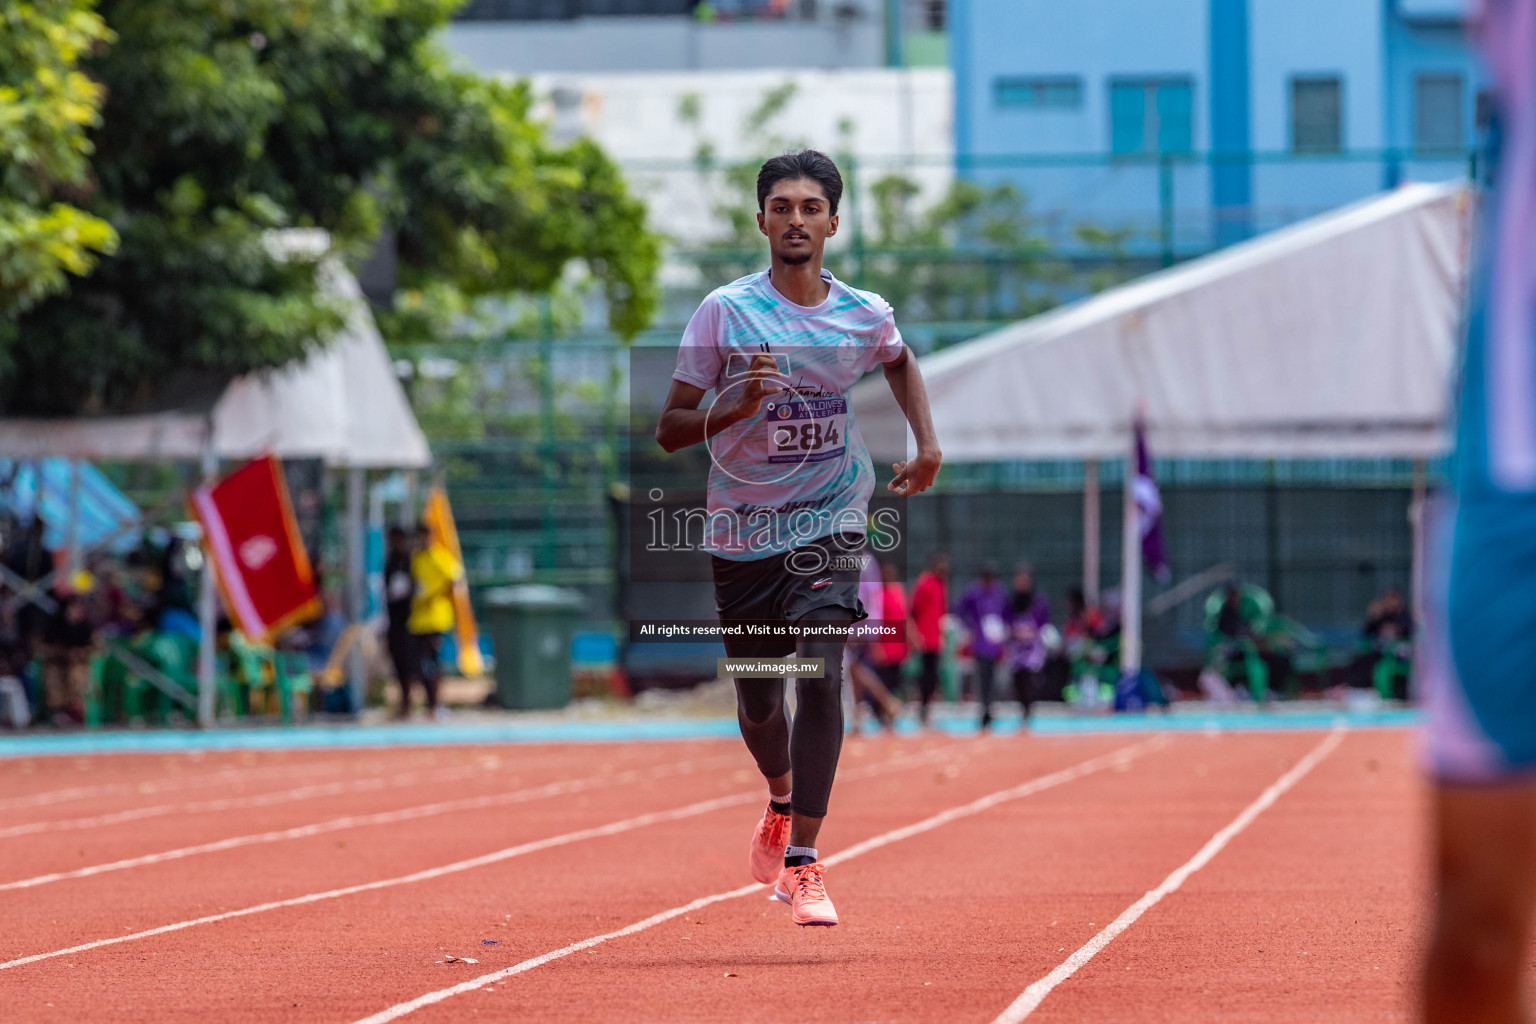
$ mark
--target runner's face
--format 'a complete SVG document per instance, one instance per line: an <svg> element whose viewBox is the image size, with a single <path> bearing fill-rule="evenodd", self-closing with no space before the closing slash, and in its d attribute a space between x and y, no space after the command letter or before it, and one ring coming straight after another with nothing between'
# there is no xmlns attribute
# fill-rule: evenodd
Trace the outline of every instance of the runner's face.
<svg viewBox="0 0 1536 1024"><path fill-rule="evenodd" d="M827 238L837 233L838 217L832 214L821 185L812 179L784 179L774 184L764 202L763 211L758 214L759 227L770 243L771 252L778 262L791 265L803 264L821 256Z"/></svg>

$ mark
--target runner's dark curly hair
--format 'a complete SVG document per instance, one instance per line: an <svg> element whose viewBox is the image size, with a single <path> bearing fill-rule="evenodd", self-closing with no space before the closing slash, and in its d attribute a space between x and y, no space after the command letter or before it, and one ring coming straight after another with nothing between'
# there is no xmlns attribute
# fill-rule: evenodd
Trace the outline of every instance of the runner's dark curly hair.
<svg viewBox="0 0 1536 1024"><path fill-rule="evenodd" d="M834 162L820 151L807 149L799 152L771 158L762 165L757 178L757 197L760 213L764 208L766 199L773 186L782 180L812 179L819 184L828 203L830 215L836 215L843 190L843 182L839 171Z"/></svg>

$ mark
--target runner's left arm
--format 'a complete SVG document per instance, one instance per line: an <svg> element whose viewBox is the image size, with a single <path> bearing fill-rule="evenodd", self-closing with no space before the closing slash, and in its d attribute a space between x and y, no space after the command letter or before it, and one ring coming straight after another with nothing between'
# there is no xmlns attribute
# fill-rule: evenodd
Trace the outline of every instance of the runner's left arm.
<svg viewBox="0 0 1536 1024"><path fill-rule="evenodd" d="M903 344L899 356L883 365L885 377L912 430L917 446L917 453L913 458L892 464L896 474L887 488L904 498L918 494L932 486L942 461L942 456L934 429L927 393L917 362L909 347Z"/></svg>

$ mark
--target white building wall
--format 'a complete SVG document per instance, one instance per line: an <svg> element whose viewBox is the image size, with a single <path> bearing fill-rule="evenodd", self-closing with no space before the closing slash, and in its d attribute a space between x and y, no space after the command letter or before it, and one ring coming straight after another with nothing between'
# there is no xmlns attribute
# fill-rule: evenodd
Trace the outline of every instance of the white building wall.
<svg viewBox="0 0 1536 1024"><path fill-rule="evenodd" d="M451 22L443 37L448 48L480 73L617 72L759 68L791 65L809 68L874 67L884 62L884 38L880 18L867 13L848 19L703 23L683 17L598 17L561 21L504 22L467 20Z"/></svg>
<svg viewBox="0 0 1536 1024"><path fill-rule="evenodd" d="M692 163L702 143L711 145L717 166L763 155L765 140L776 141L778 150L810 145L838 159L858 201L857 213L872 232L868 185L886 173L899 172L916 180L923 190L918 206L934 202L953 180L953 77L947 68L877 69L837 71L779 70L616 74L547 74L532 77L539 113L554 125L557 136L587 135L622 165L634 189L648 204L652 225L683 246L696 245L722 233L713 207L720 196L716 177L700 175ZM796 90L780 112L756 136L746 131L746 121L769 93L790 82ZM854 212L845 202L842 231L833 244L851 245ZM682 116L683 103L692 96L699 106L696 125ZM847 167L846 153L853 155L856 168Z"/></svg>

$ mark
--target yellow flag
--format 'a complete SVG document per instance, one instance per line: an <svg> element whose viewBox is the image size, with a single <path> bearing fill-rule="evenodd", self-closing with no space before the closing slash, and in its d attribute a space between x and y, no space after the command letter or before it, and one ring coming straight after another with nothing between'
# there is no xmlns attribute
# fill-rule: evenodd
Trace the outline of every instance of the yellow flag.
<svg viewBox="0 0 1536 1024"><path fill-rule="evenodd" d="M462 676L481 676L485 669L478 642L478 632L471 606L467 582L461 577L454 587L453 598L455 613L454 633L458 656L458 670ZM433 486L429 491L422 519L430 530L430 542L448 552L459 565L463 566L463 558L452 514L445 491L441 486Z"/></svg>

